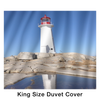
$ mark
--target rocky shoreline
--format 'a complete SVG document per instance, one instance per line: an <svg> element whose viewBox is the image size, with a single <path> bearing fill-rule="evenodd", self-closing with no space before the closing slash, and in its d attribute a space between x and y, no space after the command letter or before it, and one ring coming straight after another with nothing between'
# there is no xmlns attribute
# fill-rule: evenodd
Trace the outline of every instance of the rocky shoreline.
<svg viewBox="0 0 100 100"><path fill-rule="evenodd" d="M12 56L4 58L4 87L8 85L12 84L26 77L28 77L32 75L35 75L39 73L48 73L53 74L51 73L60 74L71 75L76 76L89 77L96 78L96 57L92 56L87 56L82 54L74 53L61 53L57 54L45 53L37 53L21 52L16 56Z"/></svg>

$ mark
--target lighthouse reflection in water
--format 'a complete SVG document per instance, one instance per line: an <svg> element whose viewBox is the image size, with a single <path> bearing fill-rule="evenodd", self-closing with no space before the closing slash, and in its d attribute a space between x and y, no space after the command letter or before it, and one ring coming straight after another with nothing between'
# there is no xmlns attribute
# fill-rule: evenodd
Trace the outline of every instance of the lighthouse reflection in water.
<svg viewBox="0 0 100 100"><path fill-rule="evenodd" d="M42 75L44 90L45 89L55 89L56 87L56 75L49 75L46 74Z"/></svg>

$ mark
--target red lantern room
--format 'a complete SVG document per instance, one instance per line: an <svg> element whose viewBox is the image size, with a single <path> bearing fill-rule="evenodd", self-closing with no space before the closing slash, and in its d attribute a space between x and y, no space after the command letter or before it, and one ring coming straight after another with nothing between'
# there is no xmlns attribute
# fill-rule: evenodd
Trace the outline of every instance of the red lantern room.
<svg viewBox="0 0 100 100"><path fill-rule="evenodd" d="M45 15L45 16L41 18L41 24L50 24L50 18Z"/></svg>

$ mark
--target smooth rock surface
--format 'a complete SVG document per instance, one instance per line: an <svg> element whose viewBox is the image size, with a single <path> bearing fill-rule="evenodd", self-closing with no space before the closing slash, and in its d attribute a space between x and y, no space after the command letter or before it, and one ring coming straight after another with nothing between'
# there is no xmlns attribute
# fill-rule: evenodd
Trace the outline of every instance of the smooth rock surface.
<svg viewBox="0 0 100 100"><path fill-rule="evenodd" d="M25 66L22 70L21 73L32 73L33 71L30 66L25 67L27 66Z"/></svg>
<svg viewBox="0 0 100 100"><path fill-rule="evenodd" d="M15 69L11 69L10 72L11 73L19 73L23 70L19 68Z"/></svg>
<svg viewBox="0 0 100 100"><path fill-rule="evenodd" d="M17 57L17 59L35 59L35 54L34 53L26 52L20 52Z"/></svg>
<svg viewBox="0 0 100 100"><path fill-rule="evenodd" d="M53 53L49 53L50 58L51 57L55 56L55 54Z"/></svg>
<svg viewBox="0 0 100 100"><path fill-rule="evenodd" d="M58 64L43 64L49 67L55 67L56 69L57 65Z"/></svg>
<svg viewBox="0 0 100 100"><path fill-rule="evenodd" d="M14 56L11 56L9 57L4 58L6 61L7 59L12 60L16 58Z"/></svg>
<svg viewBox="0 0 100 100"><path fill-rule="evenodd" d="M57 68L65 68L65 64L63 63L57 63Z"/></svg>
<svg viewBox="0 0 100 100"><path fill-rule="evenodd" d="M59 57L59 62L65 62L67 61L63 58L65 57Z"/></svg>
<svg viewBox="0 0 100 100"><path fill-rule="evenodd" d="M39 60L39 58L43 58L50 57L49 54L50 53L39 53L37 57Z"/></svg>

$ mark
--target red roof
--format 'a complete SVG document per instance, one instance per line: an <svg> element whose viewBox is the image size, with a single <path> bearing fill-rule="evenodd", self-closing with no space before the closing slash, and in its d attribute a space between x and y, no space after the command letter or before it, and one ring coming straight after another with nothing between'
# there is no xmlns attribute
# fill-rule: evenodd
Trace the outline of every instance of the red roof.
<svg viewBox="0 0 100 100"><path fill-rule="evenodd" d="M44 19L50 19L50 17L47 17L45 14L44 17L41 18L41 20Z"/></svg>

